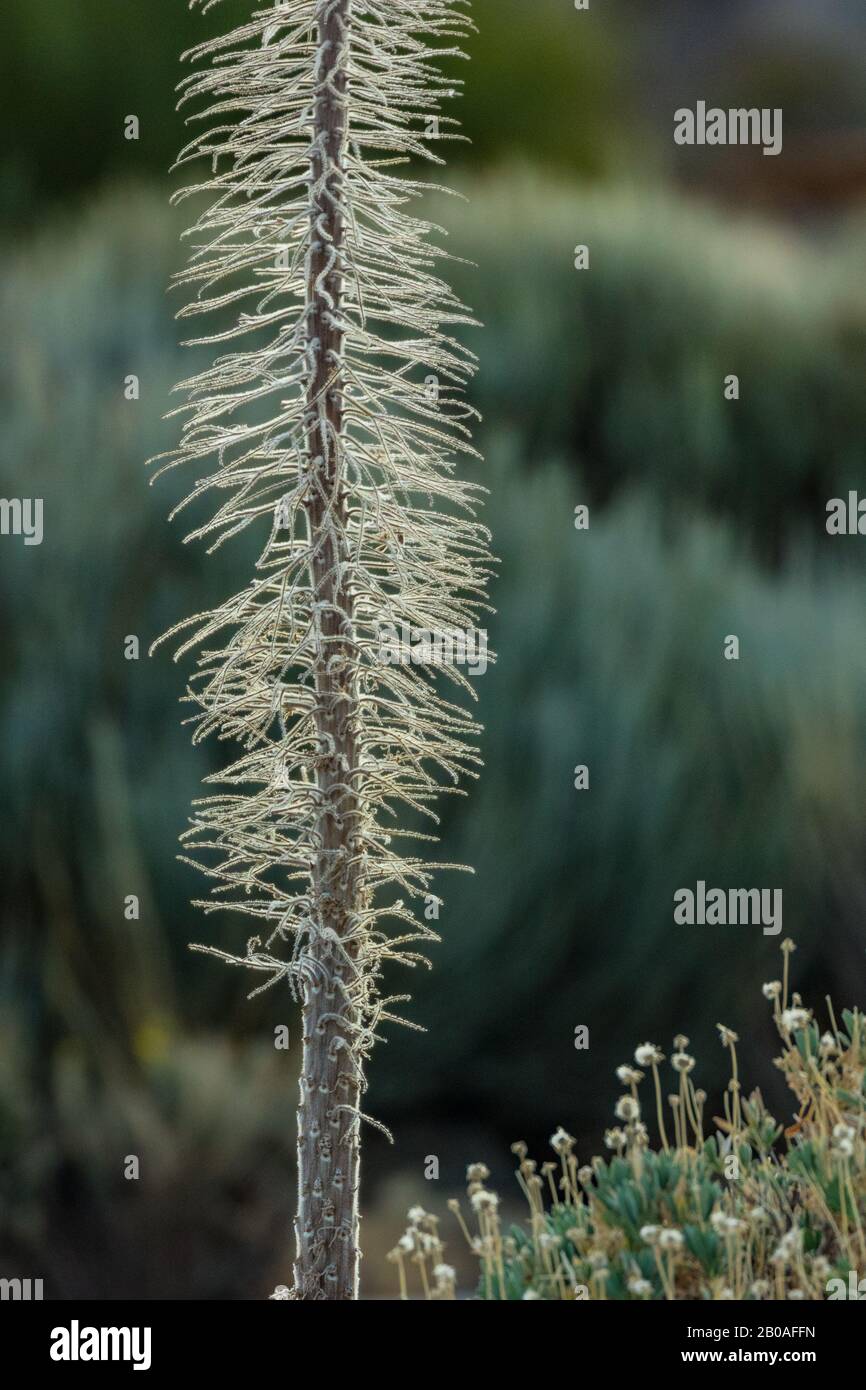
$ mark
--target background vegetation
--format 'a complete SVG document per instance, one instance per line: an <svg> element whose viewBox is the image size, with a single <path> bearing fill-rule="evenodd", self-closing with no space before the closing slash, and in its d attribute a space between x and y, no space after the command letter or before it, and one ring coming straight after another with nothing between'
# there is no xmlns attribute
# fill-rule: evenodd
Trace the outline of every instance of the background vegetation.
<svg viewBox="0 0 866 1390"><path fill-rule="evenodd" d="M426 1035L394 1033L375 1059L369 1108L396 1132L396 1149L368 1138L367 1290L390 1279L375 1257L394 1242L398 1204L458 1190L467 1156L486 1158L502 1190L513 1138L539 1149L561 1119L587 1160L606 1125L613 1069L644 1034L664 1044L681 1027L695 1041L708 1091L725 1082L724 1056L713 1041L716 1018L767 1044L772 1032L757 990L779 945L753 928L674 928L672 892L701 878L722 886L781 886L803 994L850 999L864 959L866 706L862 540L825 536L824 504L860 481L866 294L859 283L866 233L856 155L823 201L799 169L795 139L778 205L720 179L715 198L671 158L670 113L687 56L709 96L729 90L725 51L707 68L716 7L670 5L654 27L630 4L590 22L567 5L483 0L464 113L475 144L458 154L456 180L469 201L430 199L430 215L449 228L455 281L487 326L473 336L490 516L502 562L490 639L500 658L478 682L487 769L468 801L445 807L443 858L475 864L476 876L446 878L434 972L408 980ZM177 701L183 673L146 647L172 620L222 598L243 555L188 549L164 519L184 480L147 488L143 461L173 439L169 387L193 368L164 289L182 254L165 170L182 137L169 112L178 54L203 24L179 3L124 6L58 0L50 9L8 3L0 36L9 92L0 148L3 231L0 494L44 497L46 538L38 548L1 538L0 603L6 652L0 676L2 946L0 950L0 1274L44 1277L53 1296L257 1297L284 1280L289 1251L295 1059L272 1046L276 1024L298 1025L288 997L244 998L245 980L186 951L190 939L239 944L239 925L199 919L187 905L197 882L173 856L190 800L220 749L190 749ZM820 25L827 78L791 81L791 128L825 140L828 159L863 132L856 83L840 79L866 30L840 3ZM797 26L760 30L747 4L728 19L751 44L757 105L796 64ZM744 1063L782 1121L790 1108L764 1046ZM722 660L723 636L740 635L741 662ZM123 141L122 119L141 115L142 141ZM741 401L724 402L722 379L740 374ZM591 246L591 271L573 270L575 244ZM141 1156L141 1181L123 1180L125 1155ZM575 764L590 766L591 791L573 790ZM573 1049L576 1025L590 1027L590 1053ZM440 1183L423 1181L427 1156L440 1157ZM573 529L577 504L590 504L590 530ZM141 638L141 660L123 659L127 634ZM141 400L124 399L124 378L140 376ZM123 918L126 895L140 897L140 921Z"/></svg>

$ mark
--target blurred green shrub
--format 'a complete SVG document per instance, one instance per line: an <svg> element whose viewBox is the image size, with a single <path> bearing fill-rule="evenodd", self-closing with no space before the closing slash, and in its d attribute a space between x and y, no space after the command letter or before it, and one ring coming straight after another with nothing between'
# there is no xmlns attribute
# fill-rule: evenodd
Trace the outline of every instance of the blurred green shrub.
<svg viewBox="0 0 866 1390"><path fill-rule="evenodd" d="M174 89L181 74L180 53L222 25L234 26L249 12L249 0L223 0L216 13L203 20L200 7L192 13L186 0L157 0L141 5L118 5L112 0L54 0L50 7L9 0L0 10L0 77L4 96L0 140L0 215L13 220L38 211L43 201L78 193L110 174L163 175L173 162L183 140L183 120L174 111ZM129 113L140 117L142 138L136 144L124 140L123 123Z"/></svg>
<svg viewBox="0 0 866 1390"><path fill-rule="evenodd" d="M598 1087L634 1034L659 1036L663 1020L704 1041L733 998L751 1000L747 984L768 967L778 943L755 927L675 927L672 894L703 879L712 886L783 888L785 934L796 935L813 985L838 989L862 967L866 850L866 649L860 637L866 588L864 573L791 567L774 576L757 569L718 519L671 524L649 496L649 486L593 514L588 532L573 530L573 509L586 495L578 474L549 462L526 471L513 436L491 435L486 447L493 488L488 517L504 564L492 598L500 613L489 634L498 662L477 682L485 724L484 772L468 807L454 810L446 832L447 859L475 865L475 876L446 878L434 973L413 979L413 1018L429 1029L428 1036L407 1036L382 1053L373 1077L371 1103L446 1113L451 1105L489 1120L505 1105L520 1109L519 1134L553 1114L597 1114ZM730 632L740 637L740 662L723 660L723 641ZM574 1028L590 1027L591 1056L574 1050ZM575 791L573 769L583 763L590 769L590 791ZM759 1080L775 1095L772 1070Z"/></svg>
<svg viewBox="0 0 866 1390"><path fill-rule="evenodd" d="M133 1030L139 1017L171 1004L170 974L160 924L160 910L190 896L174 861L174 838L186 819L189 792L209 767L167 712L166 697L183 689L179 674L147 657L148 644L178 613L184 588L195 604L200 562L166 526L165 512L182 485L171 480L158 492L148 488L143 460L172 439L176 424L162 421L172 383L182 372L165 284L177 257L176 226L155 198L127 187L77 221L65 220L32 247L10 254L0 293L0 322L15 351L4 356L0 385L4 414L2 494L43 497L46 534L39 548L5 540L0 555L0 604L6 636L6 659L0 679L4 737L1 757L8 823L1 853L7 902L27 905L26 945L16 969L37 978L58 939L63 941L66 1005L81 993L75 1027L108 1027L118 1041ZM204 584L221 594L229 582L219 556L205 568ZM123 900L131 893L141 898L141 922L124 921ZM140 377L141 400L126 401L123 387L130 372ZM140 638L141 659L126 661L123 642L129 634ZM47 1007L44 991L27 989L34 1017Z"/></svg>
<svg viewBox="0 0 866 1390"><path fill-rule="evenodd" d="M267 1297L285 1275L291 1256L291 1186L286 1173L286 1154L293 1134L295 1101L287 1055L263 1042L238 1048L217 1034L192 1038L176 1035L155 1020L138 1034L138 1068L127 1070L109 1049L97 1060L71 1036L40 1061L48 1076L38 1088L28 1067L21 1069L22 1050L5 1013L0 1068L0 1272L8 1278L29 1269L44 1279L46 1298L202 1300Z"/></svg>
<svg viewBox="0 0 866 1390"><path fill-rule="evenodd" d="M529 459L544 461L551 451L578 458L589 500L605 501L626 485L646 484L660 504L704 509L729 518L738 533L748 532L758 554L775 561L799 528L822 535L826 500L859 485L866 418L866 290L854 265L862 260L866 232L861 221L814 238L639 187L582 191L525 173L521 179L491 178L473 186L470 204L442 210L454 252L477 262L478 270L454 266L453 277L486 326L480 348L479 406L498 425L507 422ZM724 400L723 381L731 373L740 376L740 401ZM574 247L589 246L590 270L574 270Z"/></svg>
<svg viewBox="0 0 866 1390"><path fill-rule="evenodd" d="M797 545L798 533L823 528L823 500L846 486L864 405L851 386L863 348L858 292L841 297L864 229L817 257L794 239L633 192L590 195L502 177L475 186L472 204L430 210L452 230L451 250L481 263L461 287L487 320L477 398L488 418L483 477L492 490L489 518L503 562L490 638L500 660L479 681L487 768L469 803L447 805L442 859L476 864L476 877L446 877L435 972L394 982L413 989L427 1038L401 1031L378 1057L368 1109L396 1127L423 1119L430 1128L471 1115L506 1139L544 1137L552 1113L578 1116L587 1134L607 1107L607 1074L636 1035L684 1028L700 1045L776 947L755 928L673 928L672 892L701 878L720 886L782 886L786 931L797 935L805 990L838 993L862 963L861 906L866 896L866 655L861 634L866 583L853 540ZM178 422L162 422L170 384L194 366L196 351L179 352L166 281L179 260L178 223L161 194L125 186L5 254L0 309L3 441L0 494L44 497L46 538L41 546L0 545L0 612L6 644L0 677L0 781L4 795L0 1009L16 1026L0 1110L6 1189L51 1194L54 1239L60 1242L66 1146L80 1125L123 1135L121 1093L153 1107L154 1072L140 1040L164 1029L179 1067L198 1067L197 1036L219 1023L250 1057L292 1013L276 991L248 1004L239 978L186 952L190 938L239 946L244 927L193 915L194 876L173 858L191 797L222 751L190 748L176 702L184 679L166 656L146 657L148 642L180 615L218 602L245 558L229 548L206 560L164 518L188 477L147 489L143 461L173 438ZM240 1054L217 1108L262 1107L251 1132L269 1134L274 1091ZM760 372L760 385L722 416L720 378L731 356ZM202 1185L249 1174L249 1149L222 1160L219 1136L199 1160ZM101 1098L64 1111L71 1083L59 1066L70 1047ZM758 565L750 551L763 543L770 498L781 540L775 569ZM592 1066L571 1045L577 1024L590 1025ZM594 248L590 274L570 269L578 240ZM593 502L590 531L573 530L574 505ZM722 639L740 635L741 662L722 660ZM574 791L572 768L589 764L591 791ZM142 659L124 661L125 635L141 637ZM142 400L124 400L124 377L139 374ZM141 920L125 921L122 902L140 896Z"/></svg>
<svg viewBox="0 0 866 1390"><path fill-rule="evenodd" d="M180 54L213 32L227 31L250 14L251 0L224 0L208 14L190 10L187 0L147 0L146 4L120 5L114 0L52 0L48 7L25 0L7 0L0 10L0 90L3 94L0 128L0 219L18 220L37 212L45 200L71 196L114 174L163 177L184 141L183 118L173 111L175 86L182 72ZM474 164L521 152L556 167L588 174L613 165L634 136L633 113L621 94L631 88L626 75L628 29L601 12L582 27L570 4L557 0L473 0L473 15L479 31L471 44L471 83L466 62L453 63L454 78L467 83L451 114L459 117L472 144L448 146L449 156ZM123 139L123 120L130 113L140 117L142 138L134 144Z"/></svg>
<svg viewBox="0 0 866 1390"><path fill-rule="evenodd" d="M614 11L599 9L587 25L568 0L483 0L472 0L471 11L478 33L465 45L470 62L455 65L454 74L465 84L455 110L470 145L461 156L475 167L520 156L542 166L589 176L609 171L640 147L644 158L650 157L652 136L639 120L630 69L633 59L630 29Z"/></svg>

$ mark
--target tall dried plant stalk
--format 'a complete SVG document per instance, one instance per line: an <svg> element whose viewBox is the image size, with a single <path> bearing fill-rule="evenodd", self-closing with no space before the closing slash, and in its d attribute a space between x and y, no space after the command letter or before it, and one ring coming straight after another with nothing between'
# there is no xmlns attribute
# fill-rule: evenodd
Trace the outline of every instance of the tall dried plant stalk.
<svg viewBox="0 0 866 1390"><path fill-rule="evenodd" d="M422 860L418 816L433 818L434 797L478 765L477 727L447 685L472 689L455 657L430 667L383 662L381 632L399 625L436 632L476 626L489 573L488 534L474 518L480 488L456 478L456 456L473 453L463 391L473 359L453 334L467 312L436 274L435 228L406 211L426 185L404 175L409 159L438 160L430 144L454 133L454 122L436 114L449 85L436 66L469 28L464 0L286 0L257 12L232 34L200 44L187 57L205 64L181 83L181 106L205 98L205 129L180 155L179 165L207 158L211 174L176 198L207 192L210 204L190 229L197 241L176 283L196 290L181 317L217 312L219 326L194 342L221 345L213 365L185 382L181 444L160 459L158 474L183 462L206 467L181 507L208 494L216 498L212 517L189 534L215 547L249 529L264 533L254 579L220 606L177 625L166 638L187 628L176 658L195 648L198 660L187 690L197 741L212 733L240 743L241 754L212 780L224 789L196 802L183 856L214 880L204 911L239 910L261 923L242 956L197 947L266 976L258 990L285 980L303 1007L303 1057L298 1114L298 1197L293 1298L352 1300L358 1293L359 1130L366 1061L379 1028L407 996L384 997L378 986L386 959L417 965L416 943L437 939L421 913L436 865Z"/></svg>

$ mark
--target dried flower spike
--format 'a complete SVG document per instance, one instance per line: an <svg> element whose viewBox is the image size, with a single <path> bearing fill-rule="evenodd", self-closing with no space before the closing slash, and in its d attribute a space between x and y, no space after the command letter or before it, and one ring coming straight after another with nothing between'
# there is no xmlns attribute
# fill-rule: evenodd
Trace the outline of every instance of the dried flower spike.
<svg viewBox="0 0 866 1390"><path fill-rule="evenodd" d="M180 156L179 165L206 160L211 172L177 196L205 192L211 202L193 226L194 247L177 281L193 293L181 316L218 315L203 342L220 345L213 365L186 381L181 442L158 471L189 463L197 475L187 502L213 499L213 514L190 533L215 548L243 532L258 538L255 576L214 610L188 619L178 656L194 648L198 664L187 689L197 741L210 734L236 742L242 751L215 780L223 789L197 803L184 850L214 884L205 911L235 910L255 919L258 930L241 956L200 948L290 987L303 1008L303 1059L298 1116L299 1192L293 1298L353 1299L358 1289L359 1130L366 1061L380 1024L394 1017L377 987L384 961L418 962L412 943L436 938L416 908L430 892L432 866L405 847L412 833L399 813L436 820L431 803L477 767L476 724L448 690L471 691L457 641L439 643L433 665L404 664L391 639L407 629L446 636L476 631L490 565L487 534L474 517L480 489L455 477L456 456L473 453L463 391L473 360L455 335L467 312L433 270L441 256L433 228L406 209L423 185L399 172L411 158L441 162L431 146L454 132L437 107L453 85L436 67L469 27L464 0L280 0L225 36L198 45L188 56L200 66L181 83L181 106L193 103L200 132Z"/></svg>

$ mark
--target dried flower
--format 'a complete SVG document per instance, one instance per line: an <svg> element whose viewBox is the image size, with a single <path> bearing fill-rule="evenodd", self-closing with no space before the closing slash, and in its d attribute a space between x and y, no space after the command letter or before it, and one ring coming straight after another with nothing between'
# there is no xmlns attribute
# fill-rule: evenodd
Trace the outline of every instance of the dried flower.
<svg viewBox="0 0 866 1390"><path fill-rule="evenodd" d="M643 1073L626 1064L621 1066L616 1069L616 1075L621 1084L626 1085L638 1085L643 1079Z"/></svg>
<svg viewBox="0 0 866 1390"><path fill-rule="evenodd" d="M484 1240L468 1237L482 1264L482 1297L508 1297L516 1286L530 1287L538 1299L621 1297L718 1300L820 1297L835 1272L858 1268L866 1219L866 1116L862 1111L864 1015L844 1013L845 1032L824 1035L833 1042L833 1058L817 1064L813 1048L784 1046L777 1061L797 1097L800 1119L788 1133L788 1153L783 1150L782 1132L755 1089L741 1102L739 1076L728 1084L724 1115L710 1139L703 1124L705 1093L683 1085L674 1097L676 1129L672 1146L660 1130L661 1148L647 1158L642 1151L650 1140L633 1093L618 1096L616 1114L625 1123L606 1132L606 1145L615 1153L576 1170L576 1162L535 1164L520 1145L520 1176L531 1210L526 1232L503 1238L497 1221L491 1222ZM728 1181L718 1203L707 1212L706 1197L718 1190L720 1163L746 1143L752 1153L740 1182ZM684 1035L676 1036L672 1064L682 1075L691 1059ZM641 1060L654 1067L655 1101L661 1102L655 1046L647 1043ZM570 1153L575 1140L560 1128L551 1137L554 1150ZM828 1181L845 1194L843 1207L828 1202ZM733 1050L736 1034L720 1024L721 1041ZM640 1211L639 1236L646 1248L636 1255L634 1224ZM804 1161L820 1176L820 1181L804 1180ZM795 992L790 1006L812 1019ZM630 1084L631 1067L618 1068L619 1079ZM476 1183L480 1204L487 1199L486 1188ZM431 1287L428 1297L454 1296ZM701 1257L712 1250L709 1268Z"/></svg>
<svg viewBox="0 0 866 1390"><path fill-rule="evenodd" d="M499 1204L499 1200L498 1195L486 1189L481 1189L472 1193L470 1200L473 1209L477 1212L487 1211L488 1212L495 1211Z"/></svg>
<svg viewBox="0 0 866 1390"><path fill-rule="evenodd" d="M811 1018L811 1011L800 1007L791 1007L781 1012L781 1020L782 1028L787 1032L799 1031L807 1026Z"/></svg>
<svg viewBox="0 0 866 1390"><path fill-rule="evenodd" d="M576 1141L560 1126L551 1137L550 1144L554 1151L563 1156L571 1152Z"/></svg>
<svg viewBox="0 0 866 1390"><path fill-rule="evenodd" d="M233 315L198 340L220 343L214 362L186 381L180 444L159 459L159 474L182 464L195 472L189 502L213 497L213 512L188 535L214 548L240 534L258 545L256 577L215 608L175 625L167 635L198 657L187 691L197 741L212 735L238 744L220 791L197 801L182 845L209 878L214 897L202 906L247 914L261 931L238 956L209 945L196 948L257 972L263 987L288 983L303 1009L303 1077L329 1077L328 1085L300 1086L299 1135L328 1134L334 1162L320 1167L318 1143L299 1146L296 1280L298 1297L357 1298L360 1103L368 1054L383 1014L378 985L388 961L415 964L411 943L437 939L420 911L431 877L423 860L399 850L392 818L427 810L440 785L476 771L478 725L462 706L443 697L440 675L471 693L455 643L441 643L435 664L395 660L392 637L408 619L475 639L490 562L486 530L475 519L480 490L456 477L455 457L469 453L472 409L461 398L473 361L454 327L469 318L433 271L435 230L406 207L419 189L414 175L401 181L398 165L433 155L420 132L455 82L436 71L435 58L471 27L460 2L383 0L350 8L350 0L281 0L279 7L248 7L240 28L200 43L190 56L207 63L182 81L181 106L194 101L197 135L177 161L210 165L200 187L212 200L194 224L192 257L175 281L192 292L183 316Z"/></svg>

